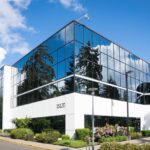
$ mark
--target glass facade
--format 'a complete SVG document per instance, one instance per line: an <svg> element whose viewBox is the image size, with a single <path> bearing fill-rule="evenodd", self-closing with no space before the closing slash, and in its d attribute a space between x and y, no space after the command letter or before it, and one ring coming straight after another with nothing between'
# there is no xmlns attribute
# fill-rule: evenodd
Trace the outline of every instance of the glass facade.
<svg viewBox="0 0 150 150"><path fill-rule="evenodd" d="M107 124L114 125L116 125L116 123L120 126L126 126L126 117L114 117L110 116L112 117L108 116L94 116L94 121L95 127L103 127ZM140 118L129 118L129 126L134 127L136 132L140 131ZM91 117L92 119L91 115L85 115L84 118L85 128L91 128L92 126L92 122Z"/></svg>
<svg viewBox="0 0 150 150"><path fill-rule="evenodd" d="M104 97L118 100L125 101L125 72L131 70L134 72L129 75L128 79L129 89L129 98L130 102L146 104L150 104L149 100L142 100L146 97L138 98L144 91L143 86L139 86L143 83L147 83L150 82L150 64L149 64L133 54L109 40L100 35L88 28L83 25L76 22L77 21L73 21L67 25L45 41L38 46L27 55L13 65L14 69L13 74L13 87L17 89L17 93L16 91L13 96L17 96L17 106L26 104L62 95L74 92L80 93L89 94L88 89L92 87L99 88L96 92L96 96Z"/></svg>

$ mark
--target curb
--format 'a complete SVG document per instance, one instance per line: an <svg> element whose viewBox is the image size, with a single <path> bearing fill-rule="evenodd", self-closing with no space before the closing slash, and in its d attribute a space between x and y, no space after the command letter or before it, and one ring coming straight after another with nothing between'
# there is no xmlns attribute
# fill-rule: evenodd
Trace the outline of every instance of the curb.
<svg viewBox="0 0 150 150"><path fill-rule="evenodd" d="M52 150L54 149L46 148L42 147L44 146L33 145L35 144L29 144L19 141L15 141L12 139L0 137L0 140L3 141L8 142L13 144L22 145L27 147L31 147L42 150Z"/></svg>

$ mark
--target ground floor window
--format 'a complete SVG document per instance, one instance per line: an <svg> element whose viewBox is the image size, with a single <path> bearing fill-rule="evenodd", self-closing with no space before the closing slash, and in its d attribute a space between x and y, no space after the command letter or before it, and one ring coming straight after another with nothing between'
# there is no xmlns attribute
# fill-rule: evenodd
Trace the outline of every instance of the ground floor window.
<svg viewBox="0 0 150 150"><path fill-rule="evenodd" d="M35 133L41 133L39 132L46 130L44 131L51 129L57 130L58 131L63 134L65 133L65 115L61 115L59 116L44 117L40 118L32 118L31 128L32 128Z"/></svg>
<svg viewBox="0 0 150 150"><path fill-rule="evenodd" d="M123 127L127 126L127 121L126 117L119 117L103 116L94 116L94 121L95 121L94 123L95 127L102 127L106 125L107 124L113 125L118 124L120 126L125 126ZM135 129L135 131L140 131L140 118L129 118L129 126L134 127ZM91 128L92 124L91 119L91 115L86 115L85 114L84 119L85 128Z"/></svg>

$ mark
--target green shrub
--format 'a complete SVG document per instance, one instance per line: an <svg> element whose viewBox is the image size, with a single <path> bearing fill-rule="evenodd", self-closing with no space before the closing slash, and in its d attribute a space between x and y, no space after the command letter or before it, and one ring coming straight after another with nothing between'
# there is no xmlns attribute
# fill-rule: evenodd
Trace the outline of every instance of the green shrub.
<svg viewBox="0 0 150 150"><path fill-rule="evenodd" d="M127 139L127 137L125 136L115 136L117 137L113 136L115 137L104 137L100 138L100 142L99 140L100 143L107 142L117 142L126 141Z"/></svg>
<svg viewBox="0 0 150 150"><path fill-rule="evenodd" d="M130 127L129 130L130 134L134 132L135 132L135 128L134 127Z"/></svg>
<svg viewBox="0 0 150 150"><path fill-rule="evenodd" d="M10 132L14 129L4 129L3 132L6 133L12 133Z"/></svg>
<svg viewBox="0 0 150 150"><path fill-rule="evenodd" d="M140 150L150 150L150 144L144 144L140 146Z"/></svg>
<svg viewBox="0 0 150 150"><path fill-rule="evenodd" d="M124 150L139 150L140 149L139 145L127 143L123 145Z"/></svg>
<svg viewBox="0 0 150 150"><path fill-rule="evenodd" d="M78 148L85 147L86 146L86 142L85 142L81 140L61 140L56 142L53 144L58 145L65 146L74 148Z"/></svg>
<svg viewBox="0 0 150 150"><path fill-rule="evenodd" d="M150 130L143 130L142 133L143 136L150 136Z"/></svg>
<svg viewBox="0 0 150 150"><path fill-rule="evenodd" d="M39 142L46 143L52 143L57 141L61 134L57 131L54 130L50 132L43 132L35 135L35 140Z"/></svg>
<svg viewBox="0 0 150 150"><path fill-rule="evenodd" d="M90 134L90 129L88 128L83 128L79 129L76 129L75 131L76 135L76 139L79 140L85 140L86 136L89 136Z"/></svg>
<svg viewBox="0 0 150 150"><path fill-rule="evenodd" d="M118 143L105 142L107 143L102 143L100 149L101 150L124 150L123 147L123 145Z"/></svg>
<svg viewBox="0 0 150 150"><path fill-rule="evenodd" d="M38 142L47 143L47 133L45 132L41 132L43 133L39 133L35 134L35 140Z"/></svg>
<svg viewBox="0 0 150 150"><path fill-rule="evenodd" d="M18 139L31 140L33 139L34 134L32 130L31 129L23 128L19 128L12 130L10 134L11 136L11 138Z"/></svg>
<svg viewBox="0 0 150 150"><path fill-rule="evenodd" d="M16 118L12 120L12 123L15 124L16 128L29 128L29 124L31 123L31 119L30 118L26 118L20 119Z"/></svg>
<svg viewBox="0 0 150 150"><path fill-rule="evenodd" d="M134 132L129 135L131 135L131 139L138 139L142 137L142 133L140 132Z"/></svg>
<svg viewBox="0 0 150 150"><path fill-rule="evenodd" d="M65 134L63 135L62 136L62 140L69 140L70 138L70 136Z"/></svg>
<svg viewBox="0 0 150 150"><path fill-rule="evenodd" d="M117 143L105 142L107 143L102 143L100 149L101 150L150 150L150 144L143 144L141 145L137 144L139 145L133 144L129 144L131 143L123 144Z"/></svg>
<svg viewBox="0 0 150 150"><path fill-rule="evenodd" d="M53 132L48 132L48 143L51 143L56 142L61 135L58 131L51 131Z"/></svg>
<svg viewBox="0 0 150 150"><path fill-rule="evenodd" d="M0 133L4 132L2 131L4 130L0 129Z"/></svg>

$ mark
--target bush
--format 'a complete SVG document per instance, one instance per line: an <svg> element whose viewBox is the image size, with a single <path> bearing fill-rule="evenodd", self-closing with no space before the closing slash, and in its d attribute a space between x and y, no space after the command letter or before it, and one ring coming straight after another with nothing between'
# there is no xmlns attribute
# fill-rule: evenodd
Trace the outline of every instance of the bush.
<svg viewBox="0 0 150 150"><path fill-rule="evenodd" d="M38 142L47 143L47 133L45 132L41 132L43 133L39 133L35 134L35 140Z"/></svg>
<svg viewBox="0 0 150 150"><path fill-rule="evenodd" d="M115 126L107 124L103 127L97 127L96 129L95 138L98 139L102 137L117 136L115 135L121 136L125 136L127 132L127 128L122 126L120 126L116 124Z"/></svg>
<svg viewBox="0 0 150 150"><path fill-rule="evenodd" d="M31 119L30 118L20 119L16 118L12 120L12 123L15 124L16 128L29 128L29 124L31 123Z"/></svg>
<svg viewBox="0 0 150 150"><path fill-rule="evenodd" d="M142 137L142 133L140 132L134 132L129 135L131 135L131 139L138 139Z"/></svg>
<svg viewBox="0 0 150 150"><path fill-rule="evenodd" d="M85 147L86 146L86 142L79 140L61 140L56 142L53 144L58 145L65 146L74 148L78 148Z"/></svg>
<svg viewBox="0 0 150 150"><path fill-rule="evenodd" d="M57 141L61 134L57 131L53 131L49 132L43 132L35 135L35 140L39 142L46 143L52 143Z"/></svg>
<svg viewBox="0 0 150 150"><path fill-rule="evenodd" d="M142 133L143 136L150 136L150 130L143 130Z"/></svg>
<svg viewBox="0 0 150 150"><path fill-rule="evenodd" d="M76 139L79 140L85 140L86 136L89 136L90 134L90 129L88 128L84 128L80 129L76 129L75 131L76 135Z"/></svg>
<svg viewBox="0 0 150 150"><path fill-rule="evenodd" d="M62 135L62 140L69 140L70 138L70 136L65 134L66 135Z"/></svg>
<svg viewBox="0 0 150 150"><path fill-rule="evenodd" d="M11 133L12 130L15 130L13 129L4 129L3 132L6 133Z"/></svg>
<svg viewBox="0 0 150 150"><path fill-rule="evenodd" d="M129 130L130 134L134 132L135 132L135 131L134 127L130 127Z"/></svg>
<svg viewBox="0 0 150 150"><path fill-rule="evenodd" d="M11 136L11 138L18 139L31 140L33 139L34 134L32 130L31 129L23 128L20 128L12 130L10 134Z"/></svg>
<svg viewBox="0 0 150 150"><path fill-rule="evenodd" d="M127 143L127 144L114 143L106 142L107 143L102 143L100 149L101 150L150 150L150 144L147 144L139 145Z"/></svg>
<svg viewBox="0 0 150 150"><path fill-rule="evenodd" d="M134 144L127 143L123 145L124 150L139 150L140 147L138 145Z"/></svg>
<svg viewBox="0 0 150 150"><path fill-rule="evenodd" d="M100 138L100 142L99 140L100 143L107 142L117 142L126 141L127 139L127 137L125 136L118 136L114 137L104 137Z"/></svg>
<svg viewBox="0 0 150 150"><path fill-rule="evenodd" d="M150 150L150 144L144 144L140 146L140 150Z"/></svg>
<svg viewBox="0 0 150 150"><path fill-rule="evenodd" d="M101 145L100 150L123 150L123 145L118 143L113 143L107 142L102 144Z"/></svg>
<svg viewBox="0 0 150 150"><path fill-rule="evenodd" d="M3 131L4 130L0 129L0 133L3 133Z"/></svg>

